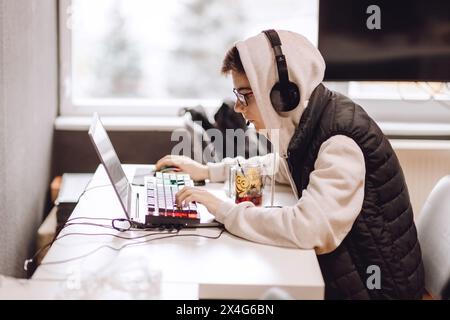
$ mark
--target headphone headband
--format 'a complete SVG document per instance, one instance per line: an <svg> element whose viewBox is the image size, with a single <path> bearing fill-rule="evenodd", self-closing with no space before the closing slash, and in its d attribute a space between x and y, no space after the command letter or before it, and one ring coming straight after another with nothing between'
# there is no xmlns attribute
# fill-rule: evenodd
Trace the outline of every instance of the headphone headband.
<svg viewBox="0 0 450 320"><path fill-rule="evenodd" d="M275 59L277 66L278 73L280 85L283 86L289 82L288 70L287 65L286 59L282 51L281 45L281 41L277 32L274 29L264 30L263 32L267 37L273 49L275 55Z"/></svg>

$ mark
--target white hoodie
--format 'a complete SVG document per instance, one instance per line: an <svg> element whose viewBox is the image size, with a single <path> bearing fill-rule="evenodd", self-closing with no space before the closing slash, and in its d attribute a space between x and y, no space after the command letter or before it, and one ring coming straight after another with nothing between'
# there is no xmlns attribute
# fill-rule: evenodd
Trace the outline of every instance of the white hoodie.
<svg viewBox="0 0 450 320"><path fill-rule="evenodd" d="M314 249L319 254L331 252L340 244L350 230L362 207L364 196L365 164L361 149L351 138L341 135L336 135L324 142L321 147L313 170L310 175L310 182L295 206L286 206L282 208L270 208L256 207L250 202L244 202L237 205L230 201L224 201L216 215L216 219L224 224L228 231L238 236L257 242L273 245ZM270 90L278 80L273 50L266 36L262 33L243 41L236 43L244 69L250 83L257 105L261 112L266 129L278 129L279 140L274 142L269 132L268 137L276 146L282 157L285 157L288 145L312 92L323 80L325 64L320 52L304 37L293 32L277 30L281 40L283 53L286 57L290 81L294 82L299 86L301 94L300 104L293 110L282 114L275 112L270 101ZM215 182L224 181L227 176L228 166L224 162L216 164L208 163L210 181ZM275 179L282 183L290 183L295 195L299 195L283 158ZM268 155L261 160L268 161Z"/></svg>

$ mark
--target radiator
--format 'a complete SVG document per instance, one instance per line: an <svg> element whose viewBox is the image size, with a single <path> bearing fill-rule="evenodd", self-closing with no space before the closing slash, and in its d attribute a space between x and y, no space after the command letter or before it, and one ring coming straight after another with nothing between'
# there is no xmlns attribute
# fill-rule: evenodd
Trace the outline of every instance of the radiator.
<svg viewBox="0 0 450 320"><path fill-rule="evenodd" d="M450 141L422 140L391 140L391 143L401 164L405 177L409 191L411 202L413 208L415 219L419 216L424 203L432 189L439 179L450 174Z"/></svg>

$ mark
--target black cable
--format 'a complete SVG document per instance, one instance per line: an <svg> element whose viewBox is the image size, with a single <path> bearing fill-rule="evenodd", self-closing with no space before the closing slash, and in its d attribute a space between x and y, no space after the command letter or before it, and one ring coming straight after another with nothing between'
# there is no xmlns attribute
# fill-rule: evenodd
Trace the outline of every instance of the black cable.
<svg viewBox="0 0 450 320"><path fill-rule="evenodd" d="M65 228L69 227L73 225L84 225L100 227L104 228L118 230L109 225L99 224L87 222L69 222L71 223L66 223L61 230Z"/></svg>
<svg viewBox="0 0 450 320"><path fill-rule="evenodd" d="M28 271L28 265L33 262L40 253L51 246L57 241L67 236L77 235L96 236L110 236L126 240L133 240L148 237L150 236L164 234L163 230L157 232L146 234L141 236L129 237L124 237L119 235L108 233L67 233L61 236L56 235L51 241L41 248L33 255L31 259L27 259L24 265L24 269ZM126 230L120 230L111 226L86 222L86 223L81 222L79 223L66 223L75 220L83 219L94 220L102 220L113 221L118 219L105 218L83 217L76 217L68 220L61 229L60 231L72 225L85 225L94 226L112 229L122 232L131 231L154 231L158 228L148 228L144 229L130 228ZM178 235L181 236L194 236L197 234L189 234L187 235ZM209 238L208 236L198 235L196 236ZM176 233L178 234L180 229L176 229ZM120 250L127 246L120 247ZM224 229L223 229L219 236L223 233ZM41 263L42 265L47 263ZM153 240L160 239L158 238ZM89 254L96 252L95 251Z"/></svg>
<svg viewBox="0 0 450 320"><path fill-rule="evenodd" d="M75 225L90 225L97 226L114 229L121 232L128 231L145 232L149 231L162 230L160 226L148 227L133 227L133 222L125 218L106 218L86 217L80 216L82 217L76 217L68 219L65 224L60 231L64 229L66 226ZM104 220L112 222L112 225L103 225L86 222L78 223L72 223L71 221L80 219L85 220ZM126 229L115 227L115 222L128 222L130 226ZM177 227L182 225L174 225L172 229L177 229ZM163 229L170 229L167 227L163 227ZM201 226L196 226L197 228Z"/></svg>
<svg viewBox="0 0 450 320"><path fill-rule="evenodd" d="M113 221L117 219L105 218L83 217L76 217L67 220L67 221L63 226L60 231L72 225L85 225L101 227L105 228L112 229L122 232L124 232L123 230L119 230L109 225L105 225L85 222L87 223L79 222L81 223L71 223L70 221L82 219L95 220L102 220ZM52 240L38 250L31 258L26 260L24 265L24 269L28 271L28 264L33 262L39 254L52 245L56 241L67 235L74 235L78 233L69 233L59 237L57 233ZM125 231L153 231L157 228L146 228L144 229L130 228ZM122 237L117 235L111 234L101 234L104 235L109 235L120 238L125 239L127 237ZM164 234L160 231L149 235ZM138 236L134 238L140 238L148 235L143 236ZM134 239L131 236L130 240ZM89 233L84 235L90 235Z"/></svg>
<svg viewBox="0 0 450 320"><path fill-rule="evenodd" d="M48 243L43 247L35 253L35 254L32 258L28 260L26 260L31 262L36 258L38 254L47 248L51 246L55 242L67 236L78 235L84 235L88 236L91 235L98 236L102 236L106 235L111 236L122 239L130 240L142 238L149 236L160 234L163 234L163 232L157 232L141 236L131 237L123 237L118 235L107 233L77 233L73 232L75 233L67 233L61 236L57 237L55 237L52 241Z"/></svg>
<svg viewBox="0 0 450 320"><path fill-rule="evenodd" d="M131 221L124 219L120 219L88 217L75 217L67 220L61 229L60 232L67 227L74 225L85 225L94 226L117 230L121 232L132 231L153 231L157 228L147 228L143 229L133 228ZM61 236L55 235L53 239L34 254L31 259L25 260L24 269L28 271L28 265L34 262L37 256L44 250L50 247L54 242L67 236L75 235L98 236L111 236L126 240L133 240L148 237L154 235L165 234L161 231L134 237L125 237L114 234L106 233L67 233ZM222 229L219 235L214 237L195 234L190 234L178 235L180 228L176 228L176 234L153 239L146 240L144 241L126 244L118 248L113 247L108 245L104 245L84 255L71 259L65 260L61 262L49 262L39 264L44 265L62 263L83 258L92 254L103 248L109 248L112 250L119 251L131 245L137 245L149 242L155 240L163 239L178 236L195 236L213 239L218 239L226 229ZM86 220L104 220L112 222L113 226L86 222L70 222L72 221L81 219ZM130 223L130 227L124 230L115 227L113 222L117 220L127 221ZM78 198L77 204L83 196L89 191L95 189L103 187L111 186L111 184L101 185L85 189ZM92 179L86 184L88 185L91 183Z"/></svg>
<svg viewBox="0 0 450 320"><path fill-rule="evenodd" d="M50 265L61 264L81 259L87 257L104 248L107 248L120 253L121 250L131 246L139 245L151 242L152 241L159 240L176 237L189 237L189 236L205 238L214 240L219 239L225 230L223 228L217 236L209 236L197 234L178 234L178 230L176 234L164 236L157 238L150 239L138 242L124 244L118 248L116 248L110 245L103 245L85 254L76 257L63 260L46 262L40 265ZM97 235L95 234L88 234L91 235ZM69 233L65 235L70 235Z"/></svg>
<svg viewBox="0 0 450 320"><path fill-rule="evenodd" d="M33 261L41 252L51 246L55 241L59 239L57 234L55 234L54 238L48 243L42 247L33 255L31 259L26 260L26 262L29 261L28 263ZM108 225L104 225L91 223L68 223L66 222L63 226L60 231L61 231L67 227L73 225L87 225L101 227L105 228L114 229L114 228ZM69 219L68 221L83 218L85 217L80 217L78 218ZM106 218L98 218L99 219L108 219ZM111 220L113 219L109 219L107 220ZM94 219L98 219L96 218L94 218Z"/></svg>
<svg viewBox="0 0 450 320"><path fill-rule="evenodd" d="M37 256L46 249L48 248L56 241L58 234L55 234L54 238L48 243L42 247L29 259L25 260L24 264L24 268L27 272L28 271L28 267L29 263L34 264L33 269L38 266L34 263ZM63 226L60 231L67 227L68 226L76 224L77 223L70 223L70 221L77 220L77 219L98 220L108 220L110 221L114 219L104 218L82 217L76 217L74 218L68 219ZM78 198L77 203L81 200L81 199L88 191L99 188L111 186L111 184L104 184L106 185L102 185L94 186L89 188L85 188ZM111 228L113 227L102 225L98 225L96 226L105 227ZM88 186L92 181L92 177L88 182L86 186Z"/></svg>
<svg viewBox="0 0 450 320"><path fill-rule="evenodd" d="M85 189L80 195L77 200L77 204L83 196L89 191L90 191L94 189L105 187L112 186L110 182L109 184L95 186L88 188ZM92 182L92 178L91 178L88 183L87 186Z"/></svg>
<svg viewBox="0 0 450 320"><path fill-rule="evenodd" d="M129 221L129 220L122 218L104 218L90 217L86 217L80 216L82 217L77 217L71 218L66 221L66 224L69 223L74 220L81 220L79 219L86 220L100 220L111 221L111 222L120 220ZM156 227L152 228L139 228L131 227L126 230L128 231L152 231L159 228ZM123 231L116 228L109 226L107 226L119 231ZM65 227L63 225L63 227L61 230ZM79 224L83 224L85 223L81 223ZM130 224L132 223L130 222L129 222Z"/></svg>
<svg viewBox="0 0 450 320"><path fill-rule="evenodd" d="M48 248L56 241L58 234L55 234L55 235L51 241L42 247L29 259L25 260L24 264L24 268L27 272L28 270L28 266L29 264L34 262L37 256L46 249ZM96 220L112 220L108 218L104 218L82 217L74 217L76 218L71 218L66 221L63 226L59 232L61 231L68 226L68 222L79 219ZM77 203L81 200L81 199L88 191L99 188L104 187L111 186L111 184L106 184L104 185L94 186L90 188L85 188L78 198ZM92 178L91 178L86 185L87 187L92 182Z"/></svg>
<svg viewBox="0 0 450 320"><path fill-rule="evenodd" d="M156 235L166 234L163 232L158 232L150 233L143 235L131 237L126 237L114 234L108 233L88 233L74 232L70 232L72 233L67 233L57 238L55 241L59 240L67 236L79 235L86 236L91 236L89 235L96 236L110 236L121 239L128 240L134 240ZM166 233L172 233L170 231Z"/></svg>
<svg viewBox="0 0 450 320"><path fill-rule="evenodd" d="M104 220L108 221L112 220L112 218L108 218L92 217L84 217L83 216L79 217L69 218L66 222L66 223L74 220L86 219L87 220Z"/></svg>

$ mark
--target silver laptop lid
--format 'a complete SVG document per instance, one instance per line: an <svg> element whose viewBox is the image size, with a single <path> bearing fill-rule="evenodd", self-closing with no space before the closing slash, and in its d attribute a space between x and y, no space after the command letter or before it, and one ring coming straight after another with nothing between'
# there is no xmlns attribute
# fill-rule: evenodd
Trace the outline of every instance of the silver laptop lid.
<svg viewBox="0 0 450 320"><path fill-rule="evenodd" d="M96 151L105 169L123 208L127 218L131 219L128 211L129 205L129 201L131 201L131 187L125 174L119 159L115 151L107 133L103 126L97 113L94 113L92 123L88 133Z"/></svg>

